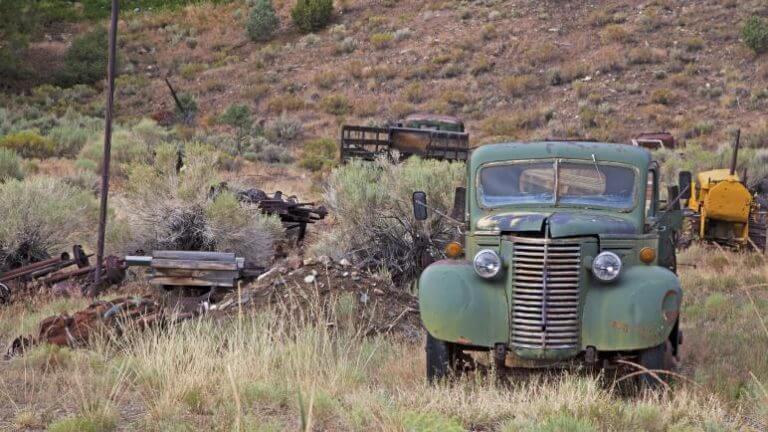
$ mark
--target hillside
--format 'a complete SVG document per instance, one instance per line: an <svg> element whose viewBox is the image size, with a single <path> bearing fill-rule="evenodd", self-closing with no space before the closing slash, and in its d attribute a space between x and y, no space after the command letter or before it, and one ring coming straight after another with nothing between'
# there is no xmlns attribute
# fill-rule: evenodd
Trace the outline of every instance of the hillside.
<svg viewBox="0 0 768 432"><path fill-rule="evenodd" d="M765 57L757 57L739 40L741 25L748 16L768 13L761 1L711 1L697 2L657 0L648 2L608 1L593 4L561 1L407 2L345 2L329 29L302 37L289 20L290 2L277 2L281 25L275 40L267 43L251 43L244 29L248 10L239 2L221 5L203 4L167 12L125 11L121 23L121 50L124 60L118 88L118 116L124 119L155 115L175 108L162 78L169 77L180 91L194 95L199 109L196 124L203 128L215 128L215 119L233 103L249 106L261 122L285 112L301 121L308 136L336 137L340 122L384 122L418 111L454 114L466 119L476 144L506 138L580 137L624 141L640 131L669 130L680 138L713 147L728 140L726 130L740 126L755 146L765 146L766 126L763 113L768 106L768 69ZM51 41L37 44L33 50L50 65L60 51ZM60 40L72 35L48 35L49 40Z"/></svg>

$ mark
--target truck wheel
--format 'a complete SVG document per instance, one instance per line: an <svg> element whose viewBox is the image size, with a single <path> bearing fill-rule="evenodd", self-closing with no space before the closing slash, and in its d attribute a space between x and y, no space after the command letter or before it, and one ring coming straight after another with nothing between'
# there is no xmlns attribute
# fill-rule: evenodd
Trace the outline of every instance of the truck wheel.
<svg viewBox="0 0 768 432"><path fill-rule="evenodd" d="M654 347L649 348L641 351L639 355L638 363L645 368L652 371L656 370L665 371L671 371L675 368L675 363L670 341L666 342ZM638 379L641 386L647 388L657 388L661 386L659 379L666 381L670 378L667 374L656 373L655 376L647 373L639 375Z"/></svg>
<svg viewBox="0 0 768 432"><path fill-rule="evenodd" d="M453 344L436 339L431 334L427 333L426 350L426 373L428 382L433 383L454 374L453 366L456 360L456 348Z"/></svg>

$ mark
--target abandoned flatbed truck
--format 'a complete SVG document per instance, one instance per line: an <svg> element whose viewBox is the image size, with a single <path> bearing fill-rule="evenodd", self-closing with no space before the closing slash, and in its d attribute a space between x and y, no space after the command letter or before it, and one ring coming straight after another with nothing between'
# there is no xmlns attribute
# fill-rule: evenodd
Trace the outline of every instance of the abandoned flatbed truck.
<svg viewBox="0 0 768 432"><path fill-rule="evenodd" d="M421 317L427 330L427 376L430 381L458 372L466 365L467 351L492 351L497 368L502 371L509 367L551 367L578 362L600 366L616 364L615 360L624 359L654 370L670 370L676 362L681 338L678 324L682 293L677 276L673 235L682 226L677 185L668 189L669 202L660 201L659 168L646 149L627 145L586 142L539 142L484 145L474 150L467 163L467 186L456 190L464 195L466 233L463 246L454 245L453 258L434 262L422 272L418 285ZM424 219L417 210L421 203L416 197L414 193L415 218ZM640 378L652 386L655 379L649 375Z"/></svg>

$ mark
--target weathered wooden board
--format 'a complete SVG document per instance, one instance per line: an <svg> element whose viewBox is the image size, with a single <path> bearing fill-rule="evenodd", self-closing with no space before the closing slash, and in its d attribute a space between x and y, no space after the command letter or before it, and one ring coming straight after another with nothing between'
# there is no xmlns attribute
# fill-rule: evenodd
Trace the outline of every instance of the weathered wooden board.
<svg viewBox="0 0 768 432"><path fill-rule="evenodd" d="M161 251L153 251L152 255L155 258L177 260L193 260L234 262L236 258L235 253L215 252L187 251L180 251L165 250Z"/></svg>
<svg viewBox="0 0 768 432"><path fill-rule="evenodd" d="M177 269L200 270L211 270L232 271L236 271L238 268L236 261L234 259L230 262L214 261L188 260L165 259L155 258L151 262L151 267L157 269L168 268Z"/></svg>

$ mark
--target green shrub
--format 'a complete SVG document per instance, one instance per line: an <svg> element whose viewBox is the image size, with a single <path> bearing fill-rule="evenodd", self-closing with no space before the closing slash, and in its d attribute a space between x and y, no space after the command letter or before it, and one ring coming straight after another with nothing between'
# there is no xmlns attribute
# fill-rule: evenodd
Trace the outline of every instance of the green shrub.
<svg viewBox="0 0 768 432"><path fill-rule="evenodd" d="M11 180L19 180L24 177L19 158L15 151L4 148L0 148L0 183L2 183Z"/></svg>
<svg viewBox="0 0 768 432"><path fill-rule="evenodd" d="M676 96L673 91L665 88L660 88L653 91L651 95L651 102L663 105L669 105L674 103Z"/></svg>
<svg viewBox="0 0 768 432"><path fill-rule="evenodd" d="M377 49L382 49L388 47L390 43L394 40L394 34L387 32L385 33L376 33L370 36L370 41L373 46Z"/></svg>
<svg viewBox="0 0 768 432"><path fill-rule="evenodd" d="M308 33L315 32L322 29L328 25L333 15L333 0L298 0L291 12L292 18L295 24L301 32Z"/></svg>
<svg viewBox="0 0 768 432"><path fill-rule="evenodd" d="M251 110L248 106L233 104L227 108L227 110L219 116L218 121L221 123L240 129L250 128L253 122Z"/></svg>
<svg viewBox="0 0 768 432"><path fill-rule="evenodd" d="M190 122L194 117L198 110L197 100L196 100L195 96L189 93L178 93L179 105L175 105L175 112L178 119L183 122Z"/></svg>
<svg viewBox="0 0 768 432"><path fill-rule="evenodd" d="M330 95L323 98L320 103L321 107L326 113L336 115L338 116L348 114L351 109L349 102L345 96L341 95Z"/></svg>
<svg viewBox="0 0 768 432"><path fill-rule="evenodd" d="M7 269L52 256L78 242L88 244L97 213L96 201L91 193L68 185L59 180L45 177L35 177L23 181L13 180L0 184L0 225L0 269Z"/></svg>
<svg viewBox="0 0 768 432"><path fill-rule="evenodd" d="M299 165L312 171L318 171L332 167L336 163L337 149L337 143L333 140L329 138L322 138L309 141L304 145Z"/></svg>
<svg viewBox="0 0 768 432"><path fill-rule="evenodd" d="M60 74L59 80L62 85L69 86L77 84L91 84L100 81L106 77L108 54L107 50L108 34L107 29L100 27L74 39L71 46L66 53L64 59L64 67Z"/></svg>
<svg viewBox="0 0 768 432"><path fill-rule="evenodd" d="M751 16L746 22L742 29L741 35L745 45L758 54L768 52L768 21L757 16Z"/></svg>
<svg viewBox="0 0 768 432"><path fill-rule="evenodd" d="M418 273L414 246L416 231L410 202L413 191L422 190L427 193L429 206L444 214L448 214L453 204L455 187L464 184L466 166L462 163L451 163L412 157L400 164L392 164L383 159L374 162L354 161L334 169L328 181L326 201L337 222L320 240L313 252L338 258L346 256L375 269L387 268L396 282L408 282ZM423 225L435 243L437 253L441 252L455 230L455 226L448 223L446 219L437 216L437 212L430 212L431 216Z"/></svg>
<svg viewBox="0 0 768 432"><path fill-rule="evenodd" d="M19 154L23 158L38 158L42 159L50 157L55 154L55 144L51 139L41 136L36 130L25 130L13 134L7 135L0 139L0 147L12 150Z"/></svg>
<svg viewBox="0 0 768 432"><path fill-rule="evenodd" d="M99 407L97 402L94 406L90 406L79 415L73 417L69 417L57 420L48 425L47 430L51 432L106 432L115 430L117 428L119 416L115 410L108 406L103 406Z"/></svg>
<svg viewBox="0 0 768 432"><path fill-rule="evenodd" d="M279 24L279 21L272 4L271 0L257 0L251 11L247 26L247 31L250 38L254 41L267 41L271 39Z"/></svg>

